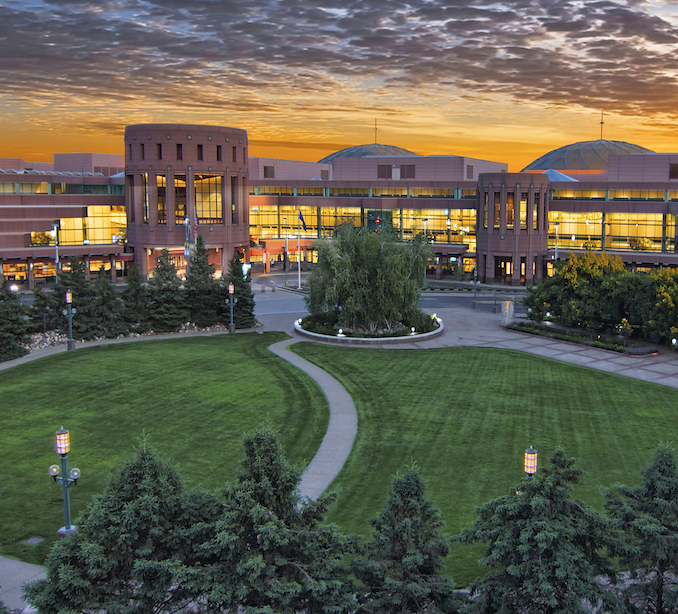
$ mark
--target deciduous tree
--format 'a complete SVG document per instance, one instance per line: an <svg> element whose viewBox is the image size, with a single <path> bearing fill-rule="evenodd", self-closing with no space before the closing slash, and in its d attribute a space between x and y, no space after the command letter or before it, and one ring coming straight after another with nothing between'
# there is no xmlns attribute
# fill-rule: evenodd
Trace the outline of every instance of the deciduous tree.
<svg viewBox="0 0 678 614"><path fill-rule="evenodd" d="M375 233L366 228L357 229L348 223L339 227L335 238L317 241L318 263L308 276L309 294L305 301L311 314L333 311L339 312L340 323L349 328L364 327L371 333L381 328L390 329L396 323L401 322L415 310L419 299L418 289L424 284L424 272L428 261L433 255L429 245L421 240L406 244L397 242L395 235L390 231Z"/></svg>

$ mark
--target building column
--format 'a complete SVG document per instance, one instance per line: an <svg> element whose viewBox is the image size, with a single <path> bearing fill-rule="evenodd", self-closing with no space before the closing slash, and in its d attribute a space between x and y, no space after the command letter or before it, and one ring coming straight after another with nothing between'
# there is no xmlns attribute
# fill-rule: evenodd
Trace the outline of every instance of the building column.
<svg viewBox="0 0 678 614"><path fill-rule="evenodd" d="M435 279L439 281L442 277L442 257L438 256L437 258L436 256L436 270Z"/></svg>
<svg viewBox="0 0 678 614"><path fill-rule="evenodd" d="M35 286L35 283L33 269L33 263L30 257L27 261L27 274L28 288L32 290Z"/></svg>
<svg viewBox="0 0 678 614"><path fill-rule="evenodd" d="M112 283L116 283L117 278L116 273L116 260L115 255L111 255L110 258L110 278Z"/></svg>

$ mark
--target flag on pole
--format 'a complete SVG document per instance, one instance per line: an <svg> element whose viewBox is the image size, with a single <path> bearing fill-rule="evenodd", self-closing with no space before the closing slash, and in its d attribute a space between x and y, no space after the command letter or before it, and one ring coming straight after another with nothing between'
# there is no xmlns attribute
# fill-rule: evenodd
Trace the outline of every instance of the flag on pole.
<svg viewBox="0 0 678 614"><path fill-rule="evenodd" d="M301 223L305 232L307 231L307 226L305 222L304 218L300 209L299 210L299 220Z"/></svg>

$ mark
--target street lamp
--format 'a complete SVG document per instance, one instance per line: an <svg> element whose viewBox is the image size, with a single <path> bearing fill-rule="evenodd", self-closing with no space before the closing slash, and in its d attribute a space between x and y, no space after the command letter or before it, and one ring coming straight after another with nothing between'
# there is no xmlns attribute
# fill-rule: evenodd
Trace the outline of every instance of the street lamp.
<svg viewBox="0 0 678 614"><path fill-rule="evenodd" d="M68 331L67 350L74 350L74 342L72 334L72 322L73 316L76 312L76 309L72 307L72 293L69 289L66 293L66 299L67 309L62 311L63 315L67 317L68 321Z"/></svg>
<svg viewBox="0 0 678 614"><path fill-rule="evenodd" d="M59 242L59 224L55 222L52 226L51 236L54 238L55 254L55 279L60 269L60 265L58 248Z"/></svg>
<svg viewBox="0 0 678 614"><path fill-rule="evenodd" d="M227 303L230 303L230 316L229 333L233 334L235 330L234 325L233 312L234 304L237 303L237 298L234 297L234 285L232 282L228 287L229 299L226 300Z"/></svg>
<svg viewBox="0 0 678 614"><path fill-rule="evenodd" d="M80 470L76 468L68 469L67 456L70 449L70 440L69 431L62 427L55 433L56 439L56 451L61 457L61 470L62 476L59 477L60 469L58 465L51 465L49 468L49 475L53 477L54 481L60 483L62 487L63 497L64 526L58 530L58 534L62 539L73 532L77 531L77 527L71 524L69 492L69 487L74 484L77 485L77 481L81 475Z"/></svg>
<svg viewBox="0 0 678 614"><path fill-rule="evenodd" d="M537 471L537 451L531 446L525 451L524 460L524 470L527 475L527 480L533 480L534 476Z"/></svg>

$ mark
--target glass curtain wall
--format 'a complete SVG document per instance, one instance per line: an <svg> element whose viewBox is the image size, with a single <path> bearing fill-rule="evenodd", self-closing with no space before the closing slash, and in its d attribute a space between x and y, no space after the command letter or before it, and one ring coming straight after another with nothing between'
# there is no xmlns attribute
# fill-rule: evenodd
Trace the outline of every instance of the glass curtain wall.
<svg viewBox="0 0 678 614"><path fill-rule="evenodd" d="M196 174L194 178L195 203L198 222L204 224L218 224L223 223L222 184L222 177L215 175Z"/></svg>
<svg viewBox="0 0 678 614"><path fill-rule="evenodd" d="M162 224L167 224L167 210L166 187L166 179L165 175L156 175L157 193L157 223Z"/></svg>
<svg viewBox="0 0 678 614"><path fill-rule="evenodd" d="M175 224L183 224L186 218L186 174L174 174L174 194L175 216Z"/></svg>

